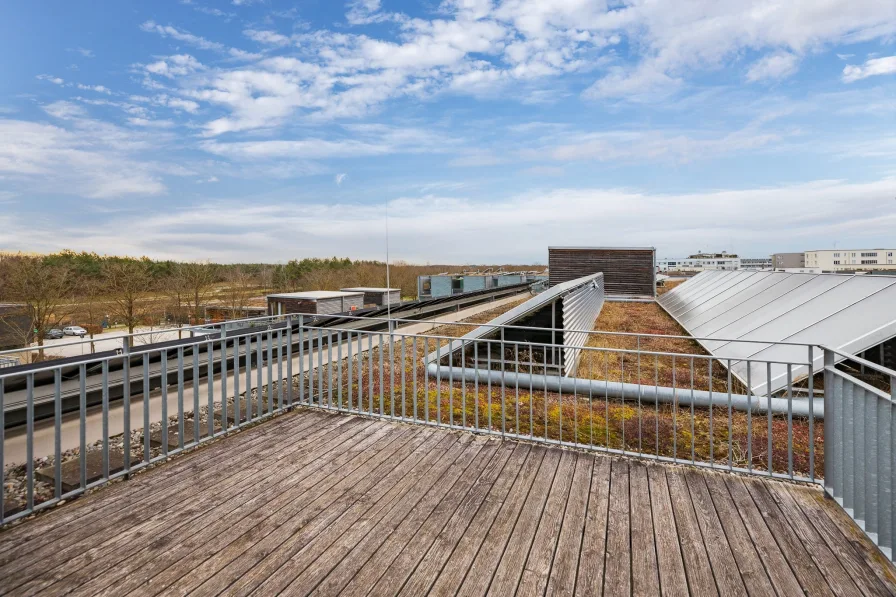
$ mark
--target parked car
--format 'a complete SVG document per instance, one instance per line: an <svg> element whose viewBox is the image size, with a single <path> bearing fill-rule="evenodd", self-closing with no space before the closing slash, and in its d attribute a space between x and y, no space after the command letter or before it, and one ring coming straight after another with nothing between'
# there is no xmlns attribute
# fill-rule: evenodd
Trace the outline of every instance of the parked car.
<svg viewBox="0 0 896 597"><path fill-rule="evenodd" d="M84 338L87 333L85 329L79 326L69 326L64 328L63 329L63 334L69 336L78 336Z"/></svg>
<svg viewBox="0 0 896 597"><path fill-rule="evenodd" d="M47 331L45 335L45 339L58 339L63 338L64 334L62 330L54 328Z"/></svg>

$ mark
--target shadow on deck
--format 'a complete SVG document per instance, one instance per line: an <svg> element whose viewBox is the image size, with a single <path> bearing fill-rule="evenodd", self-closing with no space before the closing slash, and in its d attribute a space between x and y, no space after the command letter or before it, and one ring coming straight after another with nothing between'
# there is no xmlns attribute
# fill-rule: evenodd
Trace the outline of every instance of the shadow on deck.
<svg viewBox="0 0 896 597"><path fill-rule="evenodd" d="M819 488L655 464L429 428L302 409L234 435L0 533L0 594L148 595L163 594L475 595L550 594L723 595L896 595L893 568L835 504L824 499Z"/></svg>

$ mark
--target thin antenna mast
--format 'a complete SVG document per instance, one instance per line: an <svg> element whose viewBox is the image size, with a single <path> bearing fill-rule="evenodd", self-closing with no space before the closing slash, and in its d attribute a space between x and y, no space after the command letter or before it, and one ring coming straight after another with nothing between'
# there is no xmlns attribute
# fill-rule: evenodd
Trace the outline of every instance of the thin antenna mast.
<svg viewBox="0 0 896 597"><path fill-rule="evenodd" d="M386 284L387 290L386 294L387 306L387 319L390 332L392 331L391 316L391 291L390 276L389 253L389 238L388 215L388 201L385 206L385 223L386 245Z"/></svg>

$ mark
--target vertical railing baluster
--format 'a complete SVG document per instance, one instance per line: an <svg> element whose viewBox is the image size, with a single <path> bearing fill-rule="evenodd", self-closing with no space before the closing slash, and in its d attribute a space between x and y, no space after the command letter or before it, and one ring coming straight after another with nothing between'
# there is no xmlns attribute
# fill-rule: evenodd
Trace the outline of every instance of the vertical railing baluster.
<svg viewBox="0 0 896 597"><path fill-rule="evenodd" d="M655 410L655 448L656 458L658 461L660 456L659 427L659 399L654 400ZM655 396L658 396L658 363L659 355L655 355Z"/></svg>
<svg viewBox="0 0 896 597"><path fill-rule="evenodd" d="M752 364L749 360L746 361L747 367L747 399L748 403L747 410L747 450L748 470L752 473L753 468L752 439L752 414L754 405L753 402L753 389L751 378Z"/></svg>
<svg viewBox="0 0 896 597"><path fill-rule="evenodd" d="M257 333L256 350L256 396L255 405L257 417L262 417L264 412L263 381L263 332Z"/></svg>
<svg viewBox="0 0 896 597"><path fill-rule="evenodd" d="M233 414L236 427L241 427L243 422L243 413L245 406L241 397L240 386L241 369L240 365L241 341L240 335L233 338L233 361L232 361L234 385L233 392Z"/></svg>
<svg viewBox="0 0 896 597"><path fill-rule="evenodd" d="M142 354L143 380L143 429L144 459L145 463L149 463L151 459L151 420L150 422L151 391L149 362L150 356L148 350ZM82 364L81 375L81 384L83 389L86 372ZM86 421L82 420L82 427L86 429ZM86 412L86 397L85 406L81 412ZM82 396L84 394L82 389Z"/></svg>
<svg viewBox="0 0 896 597"><path fill-rule="evenodd" d="M178 347L177 352L177 390L178 412L178 445L179 449L183 450L185 446L184 437L185 429L184 414L184 351L183 347Z"/></svg>
<svg viewBox="0 0 896 597"><path fill-rule="evenodd" d="M417 335L413 336L412 345L413 361L412 365L413 383L413 419L415 422L418 418L418 404L417 371L417 367L420 357L418 353L417 340ZM424 369L423 375L425 380L427 373ZM424 362L424 368L427 366Z"/></svg>
<svg viewBox="0 0 896 597"><path fill-rule="evenodd" d="M506 433L506 383L505 379L506 371L506 361L505 338L505 329L502 325L500 329L500 358L499 362L501 369L501 432L502 438Z"/></svg>
<svg viewBox="0 0 896 597"><path fill-rule="evenodd" d="M373 346L373 333L369 331L368 336L368 414L373 415L374 395L374 369Z"/></svg>
<svg viewBox="0 0 896 597"><path fill-rule="evenodd" d="M479 376L478 374L480 367L478 360L478 348L479 342L474 340L473 347L473 352L474 370L476 371L476 375L474 379L474 402L473 406L474 410L474 428L478 430L479 428Z"/></svg>
<svg viewBox="0 0 896 597"><path fill-rule="evenodd" d="M327 351L326 355L327 361L326 365L327 373L327 409L332 408L333 402L333 369L332 362L333 364L332 353L332 333L329 329L327 332ZM323 337L323 330L321 330L321 340ZM321 358L323 358L322 351L321 351Z"/></svg>
<svg viewBox="0 0 896 597"><path fill-rule="evenodd" d="M694 400L695 396L694 391L694 358L692 355L690 358L690 423L691 445L691 462L695 463L695 411Z"/></svg>
<svg viewBox="0 0 896 597"><path fill-rule="evenodd" d="M675 354L672 357L672 380L673 402L673 457L677 462L677 425L678 403L677 380L677 371Z"/></svg>
<svg viewBox="0 0 896 597"><path fill-rule="evenodd" d="M773 443L772 439L773 429L772 403L771 372L771 362L766 362L766 383L767 405L767 446L768 472L769 476L773 476Z"/></svg>
<svg viewBox="0 0 896 597"><path fill-rule="evenodd" d="M727 361L727 407L728 423L727 427L728 435L728 466L729 470L733 468L733 424L732 391L732 375L731 360L730 357Z"/></svg>
<svg viewBox="0 0 896 597"><path fill-rule="evenodd" d="M337 371L338 375L337 384L337 393L338 409L343 411L343 376L342 353L342 334L341 330L337 330Z"/></svg>
<svg viewBox="0 0 896 597"><path fill-rule="evenodd" d="M31 511L34 507L34 469L33 465L34 453L33 447L34 423L34 374L31 373L26 376L26 510Z"/></svg>
<svg viewBox="0 0 896 597"><path fill-rule="evenodd" d="M103 360L102 365L101 399L102 405L102 473L104 479L108 479L110 467L109 460L109 390L108 382L109 370L109 364L108 360Z"/></svg>
<svg viewBox="0 0 896 597"><path fill-rule="evenodd" d="M519 403L520 399L519 390L519 342L514 342L515 374L516 372L515 381L515 432L518 436L520 434L519 413Z"/></svg>
<svg viewBox="0 0 896 597"><path fill-rule="evenodd" d="M299 371L298 375L299 379L299 403L305 403L305 357L305 353L304 346L305 342L304 323L303 315L298 315L298 332L299 354Z"/></svg>
<svg viewBox="0 0 896 597"><path fill-rule="evenodd" d="M194 411L193 422L193 427L194 439L197 443L201 437L201 416L199 402L199 379L200 375L199 354L199 347L198 343L191 344L192 360L192 375L193 397L193 407ZM144 398L148 400L148 395Z"/></svg>
<svg viewBox="0 0 896 597"><path fill-rule="evenodd" d="M713 358L707 358L708 364L709 406L709 441L710 463L710 468L714 468L714 462L715 458L714 449L714 421L713 386Z"/></svg>
<svg viewBox="0 0 896 597"><path fill-rule="evenodd" d="M130 342L126 339L123 343L122 376L123 440L123 450L124 470L129 473L131 466L131 385L130 360Z"/></svg>
<svg viewBox="0 0 896 597"><path fill-rule="evenodd" d="M223 323L221 328L220 351L220 362L221 412L222 428L225 432L229 428L228 415L228 390L227 381L228 373L227 350L226 329ZM209 383L214 381L210 378ZM234 421L237 421L235 416Z"/></svg>
<svg viewBox="0 0 896 597"><path fill-rule="evenodd" d="M276 354L277 364L277 393L278 403L277 407L278 411L282 411L284 406L284 394L283 387L284 383L283 370L283 331L279 328L277 331L277 350Z"/></svg>
<svg viewBox="0 0 896 597"><path fill-rule="evenodd" d="M86 398L86 364L79 364L79 482L80 489L86 489L87 482L86 467L86 454L87 450L86 435L86 429L87 425L86 420L87 405ZM144 396L144 402L148 403L148 396Z"/></svg>
<svg viewBox="0 0 896 597"><path fill-rule="evenodd" d="M57 368L54 371L54 482L55 498L60 500L62 493L62 474L61 469L62 451L61 446L62 442L61 433L62 404L61 393L61 369ZM0 492L4 488L0 485ZM2 444L0 444L0 449L2 449Z"/></svg>
<svg viewBox="0 0 896 597"><path fill-rule="evenodd" d="M642 440L643 435L642 424L643 419L642 412L642 391L641 368L641 337L639 333L636 338L637 344L637 372L638 394L638 451L639 455L643 455Z"/></svg>
<svg viewBox="0 0 896 597"><path fill-rule="evenodd" d="M787 367L787 434L788 456L788 476L792 479L794 475L793 466L793 412L792 408L793 396L793 390L792 385L793 381L792 374L792 364L788 362Z"/></svg>
<svg viewBox="0 0 896 597"><path fill-rule="evenodd" d="M438 365L437 371L436 394L437 401L436 404L436 413L437 425L441 425L441 353L440 355L441 347L441 340L437 338L434 339L436 347L436 362Z"/></svg>
<svg viewBox="0 0 896 597"><path fill-rule="evenodd" d="M293 385L293 366L292 362L293 358L293 340L292 317L287 315L286 322L286 367L287 371L286 375L287 379L287 407L292 408L294 398ZM349 374L349 379L352 377Z"/></svg>
<svg viewBox="0 0 896 597"><path fill-rule="evenodd" d="M449 426L453 426L453 389L454 385L453 364L453 351L451 348L451 342L449 339L448 346L448 370L449 374L448 385L448 400L449 422Z"/></svg>
<svg viewBox="0 0 896 597"><path fill-rule="evenodd" d="M265 394L268 415L272 415L274 408L274 396L273 363L273 358L274 354L273 349L273 330L269 328L267 334L267 382Z"/></svg>
<svg viewBox="0 0 896 597"><path fill-rule="evenodd" d="M401 336L401 395L402 399L401 416L402 420L406 420L406 338L405 336Z"/></svg>
<svg viewBox="0 0 896 597"><path fill-rule="evenodd" d="M208 409L207 410L207 422L208 436L211 437L215 434L214 426L215 414L214 391L213 387L214 375L214 347L211 339L207 337L206 344L206 374L207 396ZM163 425L165 449L165 454L167 454L167 423ZM167 398L163 398L163 410L165 408L164 403L167 402ZM226 427L226 422L222 421L221 427Z"/></svg>
<svg viewBox="0 0 896 597"><path fill-rule="evenodd" d="M809 471L810 481L815 482L815 455L814 422L814 345L808 345L808 382L809 414Z"/></svg>
<svg viewBox="0 0 896 597"><path fill-rule="evenodd" d="M389 375L390 383L390 415L394 420L395 414L395 395L394 356L394 339L393 326L391 321L389 321L389 367L390 377Z"/></svg>
<svg viewBox="0 0 896 597"><path fill-rule="evenodd" d="M348 330L346 334L346 347L347 351L346 366L347 406L348 410L352 411L353 387L353 359L354 361L353 349L352 330Z"/></svg>
<svg viewBox="0 0 896 597"><path fill-rule="evenodd" d="M385 395L384 372L384 357L383 336L381 332L378 335L379 370L379 416L385 416L385 410L384 401Z"/></svg>

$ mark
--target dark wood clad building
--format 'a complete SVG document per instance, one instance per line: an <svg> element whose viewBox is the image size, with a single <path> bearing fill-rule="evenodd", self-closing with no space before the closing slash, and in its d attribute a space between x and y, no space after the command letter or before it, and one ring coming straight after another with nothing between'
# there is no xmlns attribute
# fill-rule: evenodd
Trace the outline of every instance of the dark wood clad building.
<svg viewBox="0 0 896 597"><path fill-rule="evenodd" d="M330 314L343 313L362 308L364 303L364 292L318 291L275 294L267 295L268 315L301 313L322 314Z"/></svg>
<svg viewBox="0 0 896 597"><path fill-rule="evenodd" d="M599 272L604 274L605 293L609 297L615 296L630 297L654 297L656 292L655 283L656 268L655 263L655 248L649 247L549 247L549 278L551 286Z"/></svg>
<svg viewBox="0 0 896 597"><path fill-rule="evenodd" d="M31 320L24 305L3 303L5 304L0 304L0 350L19 348L31 340L33 335L30 330L31 326Z"/></svg>
<svg viewBox="0 0 896 597"><path fill-rule="evenodd" d="M346 292L361 292L365 295L363 301L364 305L374 305L378 306L397 305L401 303L401 289L397 288L365 287L356 287L354 288L342 288L341 291Z"/></svg>

